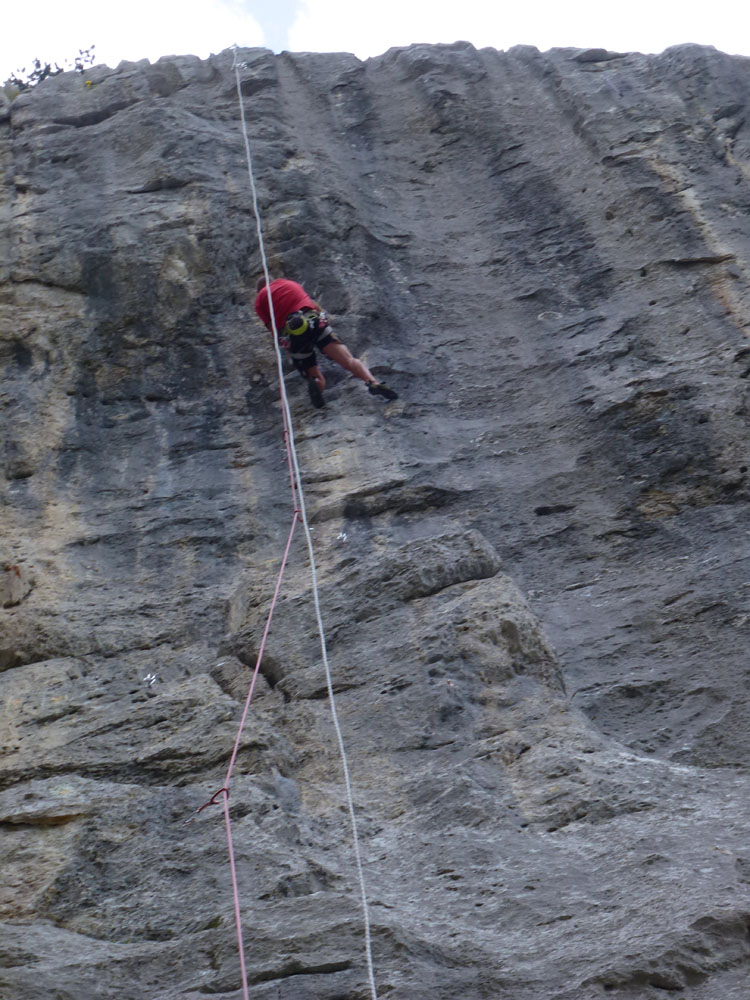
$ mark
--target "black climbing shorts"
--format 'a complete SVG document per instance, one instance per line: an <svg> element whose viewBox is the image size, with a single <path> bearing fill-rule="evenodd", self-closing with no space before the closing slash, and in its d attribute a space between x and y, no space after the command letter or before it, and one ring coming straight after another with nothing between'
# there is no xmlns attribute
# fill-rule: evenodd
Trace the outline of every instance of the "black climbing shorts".
<svg viewBox="0 0 750 1000"><path fill-rule="evenodd" d="M340 343L339 339L330 329L327 324L322 330L318 329L318 322L317 317L308 329L302 334L288 337L290 345L289 350L290 355L296 368L301 374L306 375L307 371L317 364L315 351L316 347L321 350L332 343Z"/></svg>

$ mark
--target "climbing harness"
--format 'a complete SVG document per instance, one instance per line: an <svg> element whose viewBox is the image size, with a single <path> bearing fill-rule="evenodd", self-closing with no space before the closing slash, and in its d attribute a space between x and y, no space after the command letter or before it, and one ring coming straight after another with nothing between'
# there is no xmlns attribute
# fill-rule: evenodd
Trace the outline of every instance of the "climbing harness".
<svg viewBox="0 0 750 1000"><path fill-rule="evenodd" d="M291 313L286 319L286 322L282 334L290 337L300 336L310 330L312 330L317 333L326 329L328 325L327 314L316 310L309 309L305 309Z"/></svg>
<svg viewBox="0 0 750 1000"><path fill-rule="evenodd" d="M295 529L298 522L302 525L306 539L311 575L313 600L332 721L336 735L341 761L353 842L353 849L360 892L368 979L372 1000L378 1000L373 967L369 910L348 761L337 713L319 597L318 580L311 533L307 516L301 474L297 456L290 408L286 391L279 335L272 299L269 294L270 315L280 388L283 420L283 434L286 450L293 511L292 521L253 674L224 784L201 809L217 803L220 796L223 805L232 883L236 926L242 977L243 1000L249 1000L242 928L240 901L229 810L229 787L268 635ZM257 235L266 287L271 284L263 235L241 87L237 49L235 44L233 64ZM289 330L287 318L284 332L293 335L305 332ZM307 330L311 319L300 313ZM325 315L312 312L314 316L325 323Z"/></svg>

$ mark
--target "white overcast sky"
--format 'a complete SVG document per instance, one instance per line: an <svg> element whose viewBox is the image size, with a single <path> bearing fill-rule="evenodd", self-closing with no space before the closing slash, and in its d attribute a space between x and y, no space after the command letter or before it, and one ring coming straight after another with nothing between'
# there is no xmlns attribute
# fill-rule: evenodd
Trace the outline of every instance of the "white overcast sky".
<svg viewBox="0 0 750 1000"><path fill-rule="evenodd" d="M420 42L451 42L464 39L476 45L506 49L517 44L532 44L543 50L557 46L603 47L621 51L659 52L670 45L687 42L711 45L730 53L750 55L750 0L502 0L245 0L32 0L28 5L16 2L3 14L0 36L0 81L35 58L60 63L75 56L79 49L95 45L97 61L114 66L122 59L157 59L162 55L193 53L203 57L233 45L262 46L278 51L350 51L362 58L380 54L390 47Z"/></svg>

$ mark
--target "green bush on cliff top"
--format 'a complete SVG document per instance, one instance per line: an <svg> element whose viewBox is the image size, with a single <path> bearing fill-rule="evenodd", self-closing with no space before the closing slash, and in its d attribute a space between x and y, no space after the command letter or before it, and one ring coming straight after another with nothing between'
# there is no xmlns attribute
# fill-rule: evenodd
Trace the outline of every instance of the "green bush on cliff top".
<svg viewBox="0 0 750 1000"><path fill-rule="evenodd" d="M57 75L68 70L74 70L80 73L84 72L87 66L93 65L95 58L94 52L95 46L91 45L88 49L80 49L74 60L66 59L62 67L57 63L44 62L36 57L32 62L32 69L28 72L26 67L16 70L4 83L2 88L7 96L12 99L21 93L30 89L48 77Z"/></svg>

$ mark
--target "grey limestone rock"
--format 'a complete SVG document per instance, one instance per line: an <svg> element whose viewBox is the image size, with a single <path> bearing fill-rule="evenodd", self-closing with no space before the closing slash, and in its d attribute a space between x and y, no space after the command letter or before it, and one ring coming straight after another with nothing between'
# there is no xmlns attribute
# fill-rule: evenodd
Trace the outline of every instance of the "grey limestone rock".
<svg viewBox="0 0 750 1000"><path fill-rule="evenodd" d="M29 594L34 583L34 578L27 566L17 563L5 562L0 569L0 605L5 608L14 606L21 603Z"/></svg>
<svg viewBox="0 0 750 1000"><path fill-rule="evenodd" d="M325 410L312 410L299 378L286 377L316 561L333 687L351 772L370 907L378 995L406 1000L657 1000L745 1000L750 972L750 742L748 738L750 257L750 60L691 45L653 56L588 49L492 51L459 44L393 49L378 58L240 50L240 80L271 270L300 280L331 314L335 331L400 397L387 405L329 364ZM223 788L294 508L289 495L274 354L251 309L260 264L230 51L203 61L186 55L60 75L0 106L0 339L3 476L0 715L0 996L5 1000L239 1000L242 986L219 790ZM233 828L250 990L258 1000L361 1000L369 995L350 824L314 613L306 544L297 529L233 771L228 806Z"/></svg>

